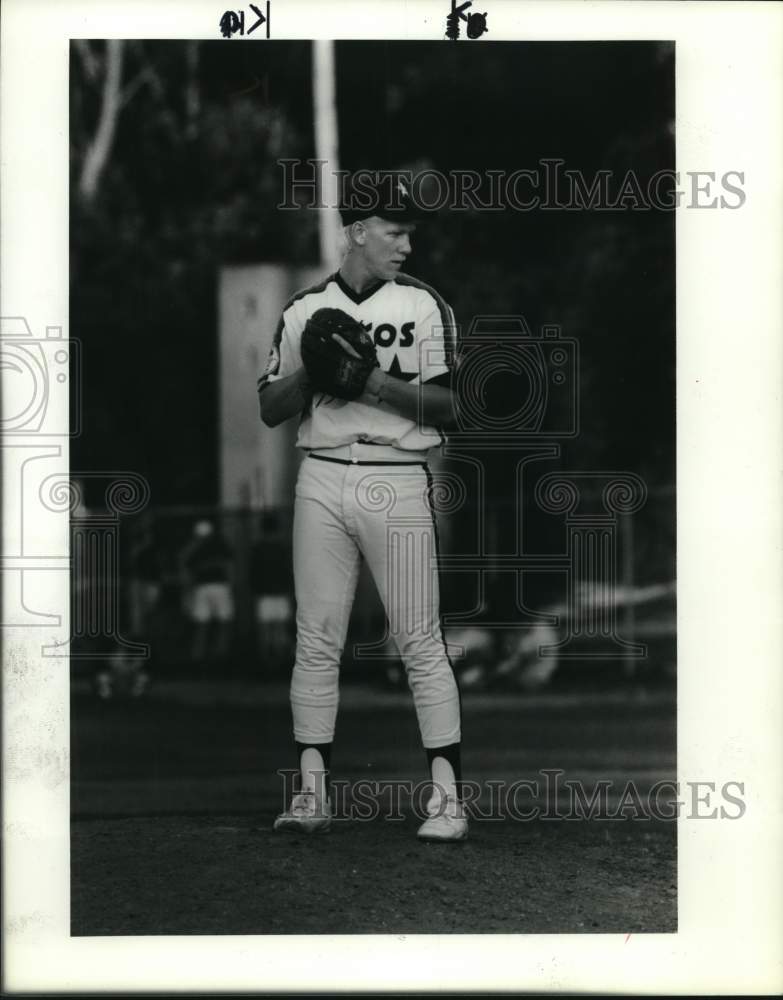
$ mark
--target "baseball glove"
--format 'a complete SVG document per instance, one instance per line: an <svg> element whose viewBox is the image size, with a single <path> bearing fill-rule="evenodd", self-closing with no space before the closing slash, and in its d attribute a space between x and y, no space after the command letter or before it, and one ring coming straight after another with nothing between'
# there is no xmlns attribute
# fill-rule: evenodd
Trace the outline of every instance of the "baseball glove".
<svg viewBox="0 0 783 1000"><path fill-rule="evenodd" d="M374 341L362 324L340 309L321 308L307 321L301 339L301 356L312 388L338 398L353 400L361 395L370 372L378 363Z"/></svg>

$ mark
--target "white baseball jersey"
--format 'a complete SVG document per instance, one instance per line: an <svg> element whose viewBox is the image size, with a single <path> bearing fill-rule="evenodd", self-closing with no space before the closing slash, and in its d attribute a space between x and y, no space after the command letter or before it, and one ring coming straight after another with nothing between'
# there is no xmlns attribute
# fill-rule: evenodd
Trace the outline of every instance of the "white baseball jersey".
<svg viewBox="0 0 783 1000"><path fill-rule="evenodd" d="M259 380L259 389L276 380L293 374L301 365L300 340L306 321L320 308L338 308L360 321L373 336L381 369L412 384L430 383L450 386L456 355L456 327L452 310L432 288L409 275L401 274L360 294L351 289L337 271L320 283L295 294L284 308L265 369ZM297 441L298 446L305 449L331 448L361 442L391 445L404 450L422 451L440 443L445 439L440 428L419 425L384 405L369 405L358 400L347 401L316 392L311 406L302 414Z"/></svg>

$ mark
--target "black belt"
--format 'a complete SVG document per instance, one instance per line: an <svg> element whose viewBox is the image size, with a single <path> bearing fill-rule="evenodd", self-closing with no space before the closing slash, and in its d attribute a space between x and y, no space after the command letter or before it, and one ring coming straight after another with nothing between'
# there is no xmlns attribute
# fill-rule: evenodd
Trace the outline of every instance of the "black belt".
<svg viewBox="0 0 783 1000"><path fill-rule="evenodd" d="M420 466L426 469L427 462L394 461L372 460L350 460L324 456L320 455L310 454L307 457L327 462L348 465L375 466Z"/></svg>

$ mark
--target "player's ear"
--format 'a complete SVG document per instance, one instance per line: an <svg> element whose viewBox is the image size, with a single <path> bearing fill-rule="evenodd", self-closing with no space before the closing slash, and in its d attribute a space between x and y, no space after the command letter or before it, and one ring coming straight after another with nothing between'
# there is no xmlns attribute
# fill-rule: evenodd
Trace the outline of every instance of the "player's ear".
<svg viewBox="0 0 783 1000"><path fill-rule="evenodd" d="M366 226L362 222L356 221L351 228L352 241L359 246L365 245L367 236Z"/></svg>

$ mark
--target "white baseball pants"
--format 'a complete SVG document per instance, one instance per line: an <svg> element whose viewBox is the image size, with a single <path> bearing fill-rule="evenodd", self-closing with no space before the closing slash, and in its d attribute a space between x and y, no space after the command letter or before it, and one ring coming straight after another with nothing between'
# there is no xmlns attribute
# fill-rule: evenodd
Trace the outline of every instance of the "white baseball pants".
<svg viewBox="0 0 783 1000"><path fill-rule="evenodd" d="M344 464L308 456L301 464L296 489L293 548L297 617L297 649L291 685L291 698L295 740L309 745L333 741L338 704L339 669L362 556L366 559L385 609L391 634L406 668L424 748L436 748L460 742L460 704L455 677L447 656L440 625L436 534L429 494L429 477L423 465L378 465ZM357 445L349 453L366 457L374 452Z"/></svg>

